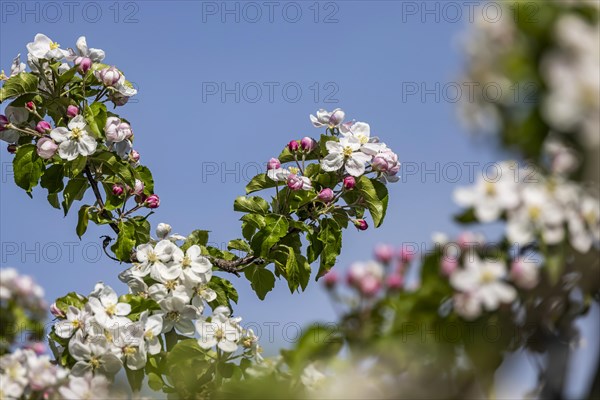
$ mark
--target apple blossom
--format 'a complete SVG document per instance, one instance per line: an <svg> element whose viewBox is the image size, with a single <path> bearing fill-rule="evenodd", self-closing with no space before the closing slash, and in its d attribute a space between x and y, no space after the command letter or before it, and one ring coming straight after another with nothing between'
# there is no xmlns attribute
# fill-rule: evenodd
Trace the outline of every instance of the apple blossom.
<svg viewBox="0 0 600 400"><path fill-rule="evenodd" d="M363 231L368 229L368 225L366 221L363 219L356 219L358 220L354 220L353 223L357 229Z"/></svg>
<svg viewBox="0 0 600 400"><path fill-rule="evenodd" d="M145 310L140 315L140 322L144 328L143 338L146 342L147 352L152 355L158 354L162 349L161 342L160 344L159 337L163 328L163 323L162 318L158 315L149 315L149 311Z"/></svg>
<svg viewBox="0 0 600 400"><path fill-rule="evenodd" d="M448 256L444 256L442 259L441 264L441 270L443 274L443 275L448 276L452 275L452 274L458 267L458 259L453 257Z"/></svg>
<svg viewBox="0 0 600 400"><path fill-rule="evenodd" d="M36 145L37 154L44 159L49 159L53 157L59 147L51 138L47 137L43 137L39 139Z"/></svg>
<svg viewBox="0 0 600 400"><path fill-rule="evenodd" d="M85 35L78 38L76 43L77 53L71 49L70 54L66 57L70 61L74 61L76 65L80 65L83 60L86 59L90 60L90 62L101 62L105 57L105 53L102 49L88 48Z"/></svg>
<svg viewBox="0 0 600 400"><path fill-rule="evenodd" d="M26 67L25 63L20 62L20 58L21 54L19 53L13 60L12 65L11 63L10 77L16 76L20 73L25 71Z"/></svg>
<svg viewBox="0 0 600 400"><path fill-rule="evenodd" d="M62 338L70 338L79 329L85 329L88 322L91 317L91 309L81 310L73 306L69 306L65 316L63 313L63 320L57 322L54 326L54 330L57 335Z"/></svg>
<svg viewBox="0 0 600 400"><path fill-rule="evenodd" d="M145 187L143 182L141 180L137 179L136 178L135 183L133 190L130 190L131 194L138 196L142 195Z"/></svg>
<svg viewBox="0 0 600 400"><path fill-rule="evenodd" d="M146 207L153 209L158 208L160 205L160 200L158 195L154 194L152 194L145 199L145 203Z"/></svg>
<svg viewBox="0 0 600 400"><path fill-rule="evenodd" d="M91 59L87 57L78 57L74 62L78 67L79 71L84 74L88 72L92 66L93 63Z"/></svg>
<svg viewBox="0 0 600 400"><path fill-rule="evenodd" d="M288 146L289 151L293 153L294 152L295 152L299 149L299 145L297 141L295 140L293 140L289 142L287 148Z"/></svg>
<svg viewBox="0 0 600 400"><path fill-rule="evenodd" d="M326 288L330 289L334 288L337 284L339 280L339 278L336 272L332 270L328 271L323 277L324 284Z"/></svg>
<svg viewBox="0 0 600 400"><path fill-rule="evenodd" d="M384 264L388 264L392 261L395 252L393 247L391 245L381 244L377 246L376 245L374 252L376 260Z"/></svg>
<svg viewBox="0 0 600 400"><path fill-rule="evenodd" d="M520 288L529 290L535 287L539 281L539 266L536 262L522 258L517 258L512 262L510 272L510 279Z"/></svg>
<svg viewBox="0 0 600 400"><path fill-rule="evenodd" d="M197 245L193 245L186 250L185 254L180 248L176 248L173 254L173 261L171 266L177 265L181 268L186 280L194 283L192 285L201 281L205 275L207 280L209 280L212 273L212 265L208 259L201 255L201 248Z"/></svg>
<svg viewBox="0 0 600 400"><path fill-rule="evenodd" d="M159 302L161 310L154 315L161 315L163 322L163 327L162 332L165 333L169 332L174 329L181 334L187 336L192 336L194 333L194 325L192 321L199 317L199 311L196 307L187 304L190 298L183 298L180 296L175 295L165 298Z"/></svg>
<svg viewBox="0 0 600 400"><path fill-rule="evenodd" d="M36 126L36 129L39 133L44 134L48 131L52 129L50 123L44 120L42 120L38 122Z"/></svg>
<svg viewBox="0 0 600 400"><path fill-rule="evenodd" d="M30 111L32 111L36 110L36 106L34 102L30 101L25 104L25 108Z"/></svg>
<svg viewBox="0 0 600 400"><path fill-rule="evenodd" d="M344 166L346 172L351 175L357 177L362 175L365 171L365 164L371 160L371 156L361 151L361 144L356 138L347 138L343 137L339 142L333 141L326 141L326 147L329 153L329 154L321 160L321 166L323 170L328 172L340 170Z"/></svg>
<svg viewBox="0 0 600 400"><path fill-rule="evenodd" d="M140 158L140 153L138 152L134 149L133 148L129 154L129 158L131 162L135 163L139 162Z"/></svg>
<svg viewBox="0 0 600 400"><path fill-rule="evenodd" d="M61 386L58 390L60 395L66 399L90 399L95 398L102 399L106 399L110 397L109 390L111 384L105 376L101 375L94 375L90 372L89 372L82 376L69 376L68 384Z"/></svg>
<svg viewBox="0 0 600 400"><path fill-rule="evenodd" d="M17 150L17 145L13 144L9 144L7 147L7 151L11 154L16 154Z"/></svg>
<svg viewBox="0 0 600 400"><path fill-rule="evenodd" d="M50 313L56 317L63 318L65 317L65 315L62 310L61 310L57 307L56 303L52 303L50 307Z"/></svg>
<svg viewBox="0 0 600 400"><path fill-rule="evenodd" d="M112 288L101 283L98 283L95 288L94 293L90 297L88 303L94 315L96 320L102 327L107 329L126 325L129 320L125 317L131 313L131 307L128 303L119 302L117 294Z"/></svg>
<svg viewBox="0 0 600 400"><path fill-rule="evenodd" d="M319 200L320 200L327 203L331 202L334 198L335 196L333 190L329 188L324 188L319 192L318 196Z"/></svg>
<svg viewBox="0 0 600 400"><path fill-rule="evenodd" d="M303 190L308 190L312 189L312 185L310 179L306 177L291 173L287 178L287 187L294 191Z"/></svg>
<svg viewBox="0 0 600 400"><path fill-rule="evenodd" d="M276 170L280 168L281 168L281 164L278 158L272 158L268 161L267 166L267 170Z"/></svg>
<svg viewBox="0 0 600 400"><path fill-rule="evenodd" d="M39 59L56 59L60 60L68 55L68 52L60 49L60 45L49 38L45 35L39 33L35 35L34 42L27 43L27 47L29 54L33 61L37 61Z"/></svg>
<svg viewBox="0 0 600 400"><path fill-rule="evenodd" d="M114 86L118 83L121 78L121 73L116 67L112 66L94 72L95 75L105 86L110 87Z"/></svg>
<svg viewBox="0 0 600 400"><path fill-rule="evenodd" d="M475 253L465 255L464 268L458 269L451 274L450 279L451 286L460 292L469 294L469 302L476 302L480 304L488 311L494 311L503 303L511 303L517 296L516 289L504 281L506 274L506 267L503 261L487 259L481 261Z"/></svg>
<svg viewBox="0 0 600 400"><path fill-rule="evenodd" d="M69 352L76 362L71 370L72 376L83 376L89 372L99 372L110 377L115 375L119 371L122 366L121 360L112 352L108 340L103 336L96 336L92 340L85 342L75 339L70 340L68 346Z"/></svg>
<svg viewBox="0 0 600 400"><path fill-rule="evenodd" d="M305 137L301 139L300 146L304 152L309 153L316 148L316 144L315 140L309 137Z"/></svg>
<svg viewBox="0 0 600 400"><path fill-rule="evenodd" d="M380 152L386 148L385 144L379 142L378 138L370 136L370 128L369 124L362 122L355 122L351 124L345 124L340 127L340 131L343 136L348 139L352 139L360 144L360 150L366 154L373 156Z"/></svg>
<svg viewBox="0 0 600 400"><path fill-rule="evenodd" d="M408 246L402 246L398 254L400 259L402 263L409 263L414 259L415 253L414 251L409 249Z"/></svg>
<svg viewBox="0 0 600 400"><path fill-rule="evenodd" d="M68 129L64 127L58 127L52 130L50 135L59 145L58 152L60 157L69 161L76 159L79 155L86 156L92 155L96 151L97 145L96 139L89 133L86 121L82 115L78 115L68 123Z"/></svg>
<svg viewBox="0 0 600 400"><path fill-rule="evenodd" d="M112 193L116 196L120 196L123 194L124 190L122 186L118 184L113 184L112 189Z"/></svg>
<svg viewBox="0 0 600 400"><path fill-rule="evenodd" d="M0 131L3 131L8 128L5 127L9 124L8 118L4 115L0 115Z"/></svg>
<svg viewBox="0 0 600 400"><path fill-rule="evenodd" d="M352 176L345 176L343 180L343 185L346 190L351 190L355 187L356 183L356 181L354 177Z"/></svg>
<svg viewBox="0 0 600 400"><path fill-rule="evenodd" d="M316 116L310 115L310 119L313 125L318 128L323 127L334 128L339 126L343 122L345 114L339 107L331 112L321 109L317 111Z"/></svg>
<svg viewBox="0 0 600 400"><path fill-rule="evenodd" d="M153 279L159 282L165 282L171 280L177 279L181 273L181 265L176 265L170 266L173 255L178 249L170 240L161 240L154 247L150 244L143 244L138 246L136 252L136 257L140 264L132 272L136 276L143 277L151 273Z"/></svg>
<svg viewBox="0 0 600 400"><path fill-rule="evenodd" d="M198 341L199 346L204 349L209 349L216 346L224 352L231 353L237 350L240 337L240 333L236 326L232 325L230 321L217 318L213 315L211 322L199 321L196 324L196 329L200 337Z"/></svg>
<svg viewBox="0 0 600 400"><path fill-rule="evenodd" d="M171 225L164 223L159 223L157 226L156 230L156 234L159 239L166 239L172 230L172 229Z"/></svg>
<svg viewBox="0 0 600 400"><path fill-rule="evenodd" d="M398 273L393 273L386 277L386 286L391 290L397 290L402 288L404 283L404 279L402 275Z"/></svg>
<svg viewBox="0 0 600 400"><path fill-rule="evenodd" d="M111 142L116 143L121 142L132 137L133 133L129 124L116 117L108 117L104 129L106 136L107 140Z"/></svg>
<svg viewBox="0 0 600 400"><path fill-rule="evenodd" d="M73 105L69 105L67 108L67 115L69 118L73 118L77 116L79 113L79 109L78 107Z"/></svg>

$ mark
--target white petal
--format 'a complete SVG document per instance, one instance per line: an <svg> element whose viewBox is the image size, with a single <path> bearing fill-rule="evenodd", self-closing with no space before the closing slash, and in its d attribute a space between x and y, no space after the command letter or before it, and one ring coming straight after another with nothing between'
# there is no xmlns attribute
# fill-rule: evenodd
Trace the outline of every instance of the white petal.
<svg viewBox="0 0 600 400"><path fill-rule="evenodd" d="M358 160L353 157L351 157L346 161L345 168L346 172L351 175L355 177L358 177L362 175L365 171L365 165L363 161Z"/></svg>
<svg viewBox="0 0 600 400"><path fill-rule="evenodd" d="M343 166L344 158L340 153L332 153L325 156L321 162L321 166L324 171L337 171Z"/></svg>

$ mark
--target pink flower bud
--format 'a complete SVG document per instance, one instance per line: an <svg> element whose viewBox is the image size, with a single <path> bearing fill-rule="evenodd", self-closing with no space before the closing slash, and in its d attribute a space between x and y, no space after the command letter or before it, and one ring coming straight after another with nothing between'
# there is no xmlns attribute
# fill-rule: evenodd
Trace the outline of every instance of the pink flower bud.
<svg viewBox="0 0 600 400"><path fill-rule="evenodd" d="M146 198L145 203L146 207L153 209L158 208L160 204L160 201L159 196L155 195L157 194L152 194Z"/></svg>
<svg viewBox="0 0 600 400"><path fill-rule="evenodd" d="M518 258L513 261L511 266L510 275L511 280L519 287L527 290L532 289L538 284L539 280L539 268L537 263L522 258Z"/></svg>
<svg viewBox="0 0 600 400"><path fill-rule="evenodd" d="M363 219L358 219L353 221L354 224L357 229L363 231L368 229L368 225L366 221Z"/></svg>
<svg viewBox="0 0 600 400"><path fill-rule="evenodd" d="M404 246L400 249L399 254L399 256L400 260L404 263L408 263L412 261L415 255L415 252L411 249L405 246Z"/></svg>
<svg viewBox="0 0 600 400"><path fill-rule="evenodd" d="M97 76L100 80L105 86L114 86L118 82L121 77L121 73L119 71L116 67L112 66L113 67L106 68L98 71Z"/></svg>
<svg viewBox="0 0 600 400"><path fill-rule="evenodd" d="M318 198L322 201L327 203L332 201L334 197L334 193L332 189L328 188L323 188L318 195Z"/></svg>
<svg viewBox="0 0 600 400"><path fill-rule="evenodd" d="M65 315L62 310L57 307L56 303L53 303L50 307L50 311L53 316L60 318L64 318L65 316Z"/></svg>
<svg viewBox="0 0 600 400"><path fill-rule="evenodd" d="M330 271L323 276L324 282L324 284L327 289L331 289L335 287L338 282L339 279L337 273L334 271Z"/></svg>
<svg viewBox="0 0 600 400"><path fill-rule="evenodd" d="M7 147L7 151L11 154L15 154L17 150L17 146L14 144L9 144Z"/></svg>
<svg viewBox="0 0 600 400"><path fill-rule="evenodd" d="M37 141L37 153L40 157L44 159L48 159L52 158L58 149L58 145L50 138L46 137L43 137Z"/></svg>
<svg viewBox="0 0 600 400"><path fill-rule="evenodd" d="M267 170L271 170L278 169L281 167L281 164L278 158L272 158L268 161L267 166Z"/></svg>
<svg viewBox="0 0 600 400"><path fill-rule="evenodd" d="M52 129L50 123L44 120L37 122L36 129L37 131L42 134L45 134L47 131Z"/></svg>
<svg viewBox="0 0 600 400"><path fill-rule="evenodd" d="M298 150L299 146L298 142L294 140L293 140L288 143L288 149L292 152L296 152Z"/></svg>
<svg viewBox="0 0 600 400"><path fill-rule="evenodd" d="M7 129L6 127L9 123L9 121L5 115L0 115L0 131Z"/></svg>
<svg viewBox="0 0 600 400"><path fill-rule="evenodd" d="M31 101L30 101L25 104L27 105L25 105L28 110L32 111L36 109L35 103Z"/></svg>
<svg viewBox="0 0 600 400"><path fill-rule="evenodd" d="M350 190L354 188L356 184L356 181L354 177L352 176L348 176L343 179L343 185L346 190Z"/></svg>
<svg viewBox="0 0 600 400"><path fill-rule="evenodd" d="M117 184L114 184L112 187L112 193L116 196L120 196L124 191L123 187Z"/></svg>
<svg viewBox="0 0 600 400"><path fill-rule="evenodd" d="M73 118L79 114L79 109L78 107L73 105L69 105L67 108L67 115L69 118Z"/></svg>
<svg viewBox="0 0 600 400"><path fill-rule="evenodd" d="M374 170L383 172L387 171L388 167L388 163L387 162L384 158L380 157L374 157L372 161L371 160L371 165Z"/></svg>
<svg viewBox="0 0 600 400"><path fill-rule="evenodd" d="M79 67L78 68L79 71L84 74L90 69L92 65L92 61L90 58L86 57L79 57L75 60L75 64Z"/></svg>
<svg viewBox="0 0 600 400"><path fill-rule="evenodd" d="M144 185L142 181L138 179L136 179L134 188L132 192L131 193L138 196L143 194L144 189Z"/></svg>
<svg viewBox="0 0 600 400"><path fill-rule="evenodd" d="M398 273L394 273L389 275L386 279L386 283L387 287L391 290L397 290L402 288L404 283L404 279L402 275Z"/></svg>
<svg viewBox="0 0 600 400"><path fill-rule="evenodd" d="M132 149L129 155L130 160L133 162L138 162L140 158L140 154L134 149Z"/></svg>
<svg viewBox="0 0 600 400"><path fill-rule="evenodd" d="M376 260L384 264L387 264L391 262L394 257L395 252L393 247L389 245L381 244L377 246L376 245L374 253Z"/></svg>
<svg viewBox="0 0 600 400"><path fill-rule="evenodd" d="M370 275L366 275L362 280L359 287L360 292L366 297L372 297L376 295L379 291L381 287L381 282L375 277Z"/></svg>
<svg viewBox="0 0 600 400"><path fill-rule="evenodd" d="M442 259L441 264L441 268L442 274L446 276L450 276L458 267L458 261L455 257L444 256Z"/></svg>
<svg viewBox="0 0 600 400"><path fill-rule="evenodd" d="M302 149L303 150L307 153L310 153L316 146L316 142L311 138L309 137L305 137L301 139L300 145Z"/></svg>
<svg viewBox="0 0 600 400"><path fill-rule="evenodd" d="M37 355L41 355L45 353L46 352L46 348L44 343L40 342L33 342L26 345L25 348L31 350L37 354Z"/></svg>
<svg viewBox="0 0 600 400"><path fill-rule="evenodd" d="M290 174L287 179L287 185L291 190L295 191L303 189L304 183L301 177L295 174Z"/></svg>

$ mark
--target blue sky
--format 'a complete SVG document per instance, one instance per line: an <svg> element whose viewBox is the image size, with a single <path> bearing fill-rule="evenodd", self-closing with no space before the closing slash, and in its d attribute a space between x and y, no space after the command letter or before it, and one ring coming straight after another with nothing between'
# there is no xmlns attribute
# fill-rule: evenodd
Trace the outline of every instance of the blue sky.
<svg viewBox="0 0 600 400"><path fill-rule="evenodd" d="M0 64L6 71L16 53L26 54L25 45L40 31L66 47L73 47L79 35L85 35L89 46L106 50L106 63L117 65L138 88L138 97L118 112L131 121L142 162L152 169L162 204L150 221L170 223L176 232L185 234L194 229L211 229L211 242L220 246L241 235L239 216L231 210L234 198L244 193L245 183L290 140L322 133L309 123L308 115L320 108L342 107L350 118L370 122L372 131L398 153L404 167L402 181L390 186L390 206L383 227L365 232L347 230L338 267L342 269L354 260L368 259L375 243L428 242L434 230L455 234L460 231L449 216L458 209L450 200L453 187L469 182L467 161L475 163L476 172L486 163L508 157L483 140L470 137L459 123L451 94L435 89L458 81L463 60L459 36L469 26L467 8L460 9L464 16L453 22L455 14L439 5L439 13L423 14L423 2L409 2L421 7L416 11L400 1L274 2L271 10L261 2L150 1L128 2L80 2L71 9L60 2L0 2ZM2 167L0 199L2 266L12 265L33 276L46 287L48 301L73 290L87 294L99 279L125 292L116 275L124 268L98 254L100 235L112 233L92 226L81 243L75 234L76 212L64 219L61 211L50 208L42 190L36 190L32 201L11 182L11 156L2 149L0 159ZM302 294L291 295L282 280L262 303L252 292L247 281L231 277L241 295L237 313L262 327L263 344L273 348L296 336L296 328L314 320L332 320L336 317L319 284L313 284ZM269 344L269 325L274 330L273 345ZM457 164L463 176L454 180Z"/></svg>

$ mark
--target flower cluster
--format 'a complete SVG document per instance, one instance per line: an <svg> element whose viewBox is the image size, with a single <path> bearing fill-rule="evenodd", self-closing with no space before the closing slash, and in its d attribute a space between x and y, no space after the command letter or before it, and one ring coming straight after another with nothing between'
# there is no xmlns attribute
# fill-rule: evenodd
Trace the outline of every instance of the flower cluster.
<svg viewBox="0 0 600 400"><path fill-rule="evenodd" d="M13 268L2 268L0 271L0 304L2 304L2 308L9 303L13 303L22 309L24 312L40 319L45 316L47 305L44 299L44 291L29 275L21 275Z"/></svg>
<svg viewBox="0 0 600 400"><path fill-rule="evenodd" d="M472 208L475 216L479 222L491 222L503 219L507 220L506 235L509 241L523 245L533 242L538 239L549 245L558 245L568 238L569 243L578 251L584 253L600 242L600 204L598 198L578 184L558 176L545 177L529 168L520 168L513 162L500 163L498 178L493 180L481 177L472 187L458 188L455 192L455 200L459 205Z"/></svg>
<svg viewBox="0 0 600 400"><path fill-rule="evenodd" d="M88 373L81 377L70 375L68 370L57 365L51 361L49 355L40 355L30 349L18 349L14 352L0 357L0 398L9 400L25 398L64 399L95 399L114 398L115 393L110 390L110 382L105 376Z"/></svg>
<svg viewBox="0 0 600 400"><path fill-rule="evenodd" d="M240 327L240 318L231 318L228 306L214 307L213 316L205 319L202 315L206 304L217 300L217 293L209 284L212 277L212 264L202 253L199 245L191 245L184 251L176 243L186 238L178 235L170 235L171 227L166 224L159 224L157 232L158 239L146 244L139 245L136 250L136 262L119 276L130 287L130 294L119 297L114 290L100 282L88 297L74 296L61 300L52 306L53 313L58 319L53 330L54 338L58 345L56 352L57 359L69 355L72 376L82 377L91 372L113 377L124 365L131 370L139 370L145 367L149 357L170 349L163 348L164 340L158 338L164 334L176 334L193 338L199 332L198 344L205 350L215 346L228 353L236 352L239 344L244 348L245 356L260 359L258 342L251 330L247 331Z"/></svg>
<svg viewBox="0 0 600 400"><path fill-rule="evenodd" d="M410 263L414 259L414 254L407 248L403 246L399 249L395 249L392 245L380 244L375 249L375 260L363 262L355 262L351 264L346 275L346 281L348 288L356 292L363 298L372 299L382 293L396 292L404 288L405 284L405 276ZM324 284L327 289L331 290L335 288L339 282L339 277L336 271L330 271L324 277Z"/></svg>

